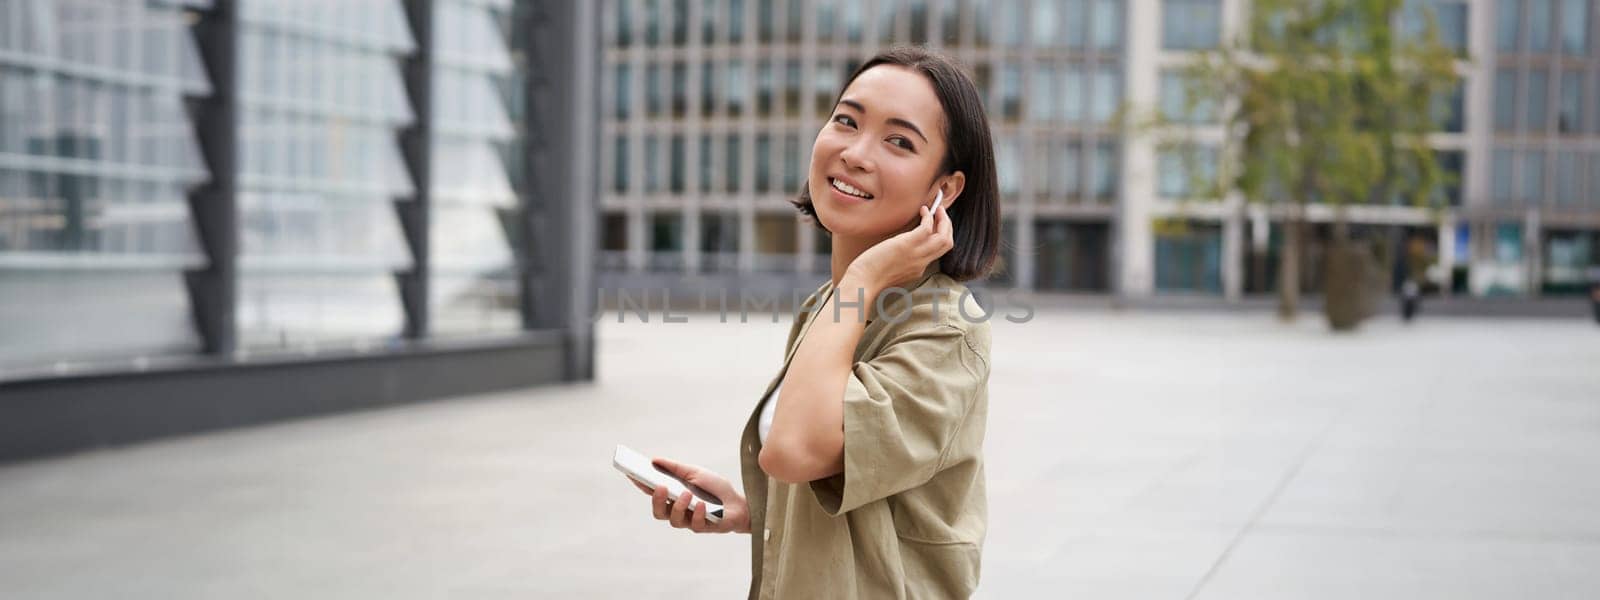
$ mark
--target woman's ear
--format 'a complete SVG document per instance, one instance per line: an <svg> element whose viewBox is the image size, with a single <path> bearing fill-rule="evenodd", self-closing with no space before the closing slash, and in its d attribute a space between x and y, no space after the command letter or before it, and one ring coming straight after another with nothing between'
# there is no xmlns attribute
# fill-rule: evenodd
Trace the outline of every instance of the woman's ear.
<svg viewBox="0 0 1600 600"><path fill-rule="evenodd" d="M944 200L943 206L947 208L954 204L964 189L965 181L965 176L963 172L957 171L945 177L938 185L936 189L943 192Z"/></svg>

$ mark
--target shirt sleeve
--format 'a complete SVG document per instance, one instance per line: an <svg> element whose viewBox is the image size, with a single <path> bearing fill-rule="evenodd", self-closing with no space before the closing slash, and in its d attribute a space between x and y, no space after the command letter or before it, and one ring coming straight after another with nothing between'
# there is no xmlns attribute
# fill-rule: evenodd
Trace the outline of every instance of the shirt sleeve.
<svg viewBox="0 0 1600 600"><path fill-rule="evenodd" d="M986 385L988 368L963 330L947 323L903 334L890 342L875 358L854 364L844 391L844 472L809 483L822 509L836 517L866 504L924 484L942 469L958 431L966 420L981 386Z"/></svg>

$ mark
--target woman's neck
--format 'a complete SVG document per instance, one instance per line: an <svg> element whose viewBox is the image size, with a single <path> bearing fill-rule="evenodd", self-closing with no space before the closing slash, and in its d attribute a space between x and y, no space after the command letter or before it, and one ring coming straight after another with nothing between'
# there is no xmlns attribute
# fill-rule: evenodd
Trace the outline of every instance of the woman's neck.
<svg viewBox="0 0 1600 600"><path fill-rule="evenodd" d="M863 240L836 234L830 237L831 245L831 265L832 287L836 289L850 264L862 253L882 240Z"/></svg>

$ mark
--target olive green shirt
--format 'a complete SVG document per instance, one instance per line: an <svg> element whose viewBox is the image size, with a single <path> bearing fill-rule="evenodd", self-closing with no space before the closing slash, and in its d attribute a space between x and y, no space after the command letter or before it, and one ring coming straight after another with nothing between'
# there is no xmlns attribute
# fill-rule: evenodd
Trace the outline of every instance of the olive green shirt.
<svg viewBox="0 0 1600 600"><path fill-rule="evenodd" d="M982 446L986 424L990 337L986 314L963 285L938 270L935 261L906 294L891 291L881 295L883 305L871 304L844 393L844 472L804 485L785 484L769 477L757 464L761 443L756 429L761 409L784 376L795 351L815 318L835 318L832 283L826 282L802 304L789 333L783 365L752 412L741 441L742 477L749 504L752 539L752 599L967 598L977 588L987 513ZM838 318L853 318L861 313L844 309Z"/></svg>

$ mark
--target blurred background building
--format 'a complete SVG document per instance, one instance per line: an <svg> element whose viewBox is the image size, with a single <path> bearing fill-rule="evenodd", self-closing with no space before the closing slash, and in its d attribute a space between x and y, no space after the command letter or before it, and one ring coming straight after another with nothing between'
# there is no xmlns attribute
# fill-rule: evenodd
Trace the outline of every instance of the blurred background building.
<svg viewBox="0 0 1600 600"><path fill-rule="evenodd" d="M968 64L988 107L997 142L1009 267L990 283L1030 290L1106 293L1134 298L1168 294L1200 294L1234 299L1275 290L1281 215L1235 198L1196 199L1177 153L1160 150L1147 133L1127 134L1114 126L1120 109L1164 113L1202 149L1216 146L1223 132L1205 108L1186 114L1180 66L1242 32L1247 19L1247 0L619 0L606 3L603 87L601 280L613 284L693 280L804 287L828 270L829 240L783 201L802 188L812 143L845 76L876 51L899 43L943 48ZM1438 192L1441 211L1400 204L1352 206L1349 219L1358 234L1429 254L1435 291L1474 297L1580 293L1585 266L1600 263L1600 56L1592 0L1414 0L1395 27L1419 35L1432 14L1442 43L1459 51L1462 86L1439 103L1439 126L1433 140L1440 163L1457 181ZM1321 248L1334 215L1329 206L1314 206L1307 217L1314 223L1302 273L1306 291L1317 292ZM1393 284L1398 286L1406 253L1394 251Z"/></svg>
<svg viewBox="0 0 1600 600"><path fill-rule="evenodd" d="M0 456L36 447L85 445L267 418L589 376L588 320L578 313L592 289L596 139L595 80L599 21L590 3L478 0L0 0L0 395L7 396L0 431ZM135 410L144 426L108 428L107 394L141 399Z"/></svg>

